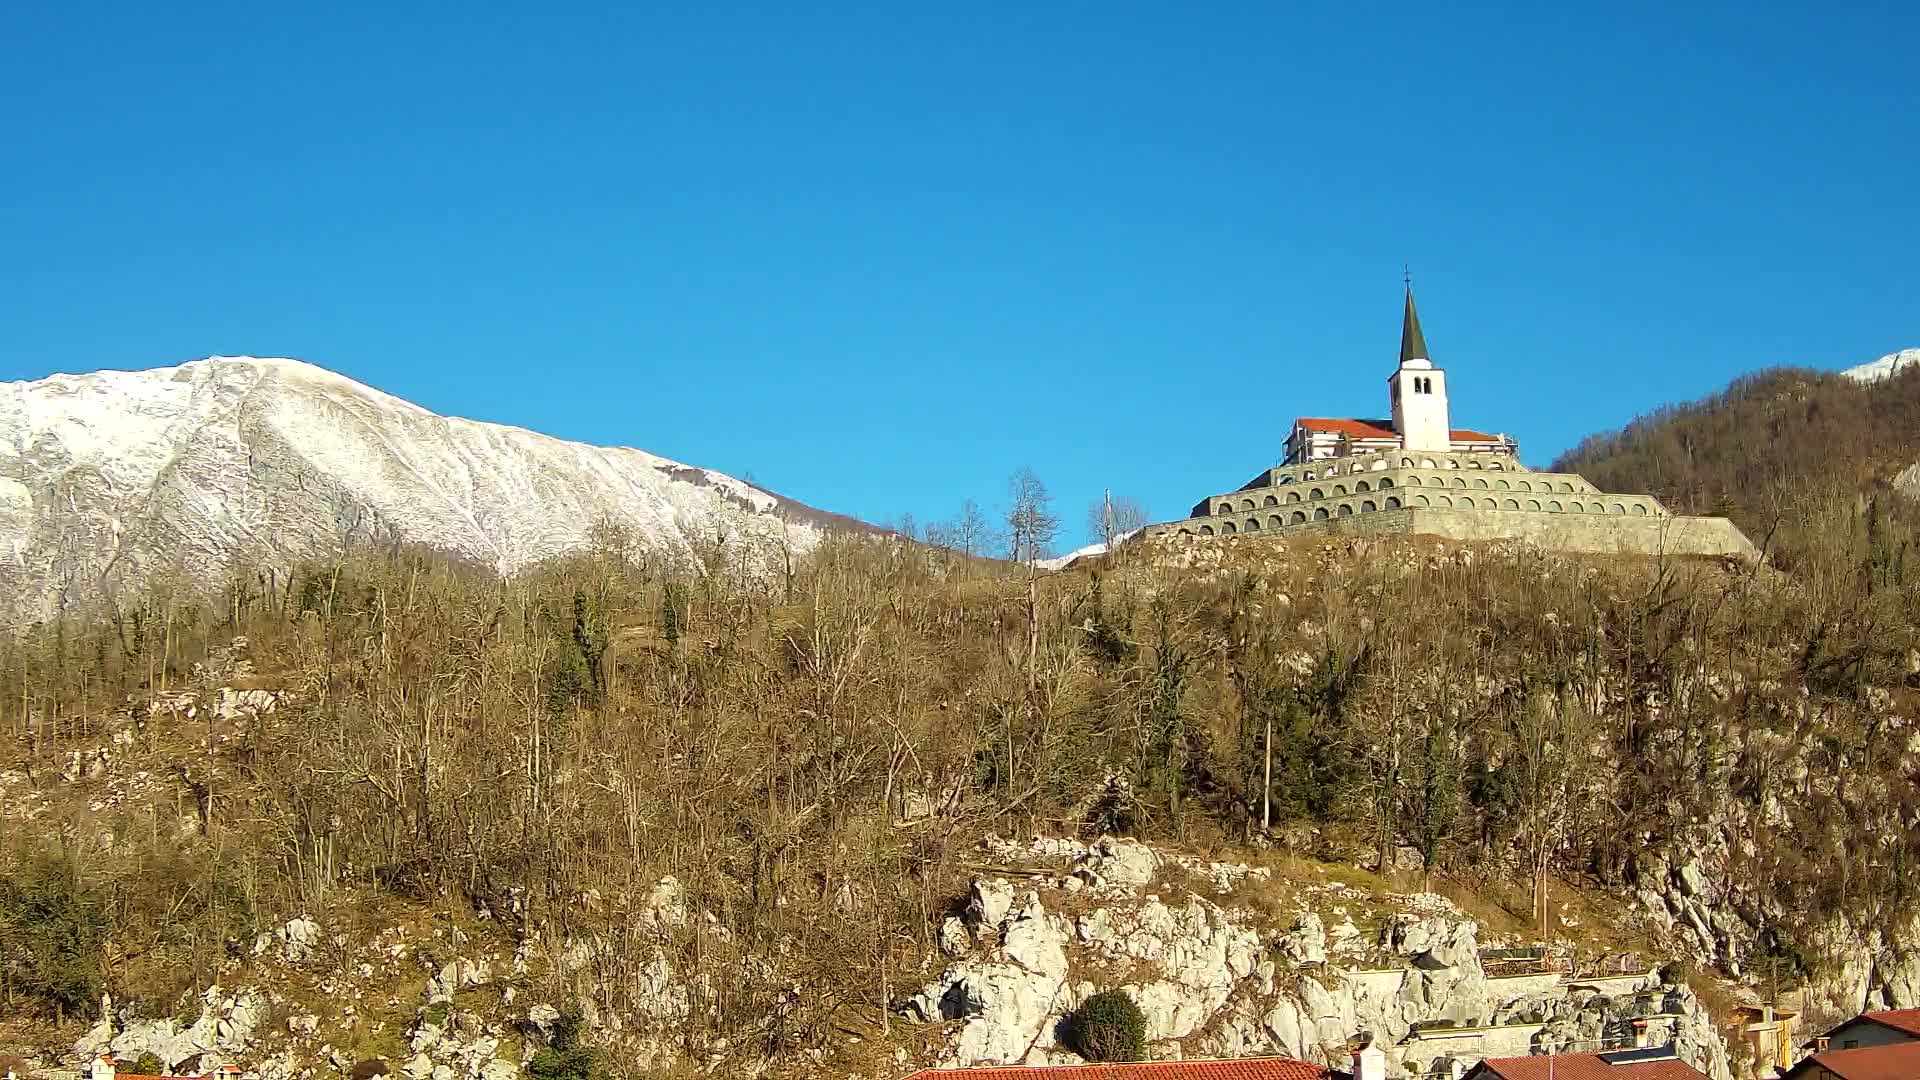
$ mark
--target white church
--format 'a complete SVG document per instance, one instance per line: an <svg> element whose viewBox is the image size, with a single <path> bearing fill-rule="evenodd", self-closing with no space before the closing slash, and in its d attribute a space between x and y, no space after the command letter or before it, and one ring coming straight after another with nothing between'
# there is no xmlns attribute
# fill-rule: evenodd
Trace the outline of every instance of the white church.
<svg viewBox="0 0 1920 1080"><path fill-rule="evenodd" d="M1297 419L1285 445L1285 463L1291 465L1321 459L1404 449L1465 453L1517 454L1519 444L1506 436L1451 428L1446 373L1430 360L1410 284L1406 290L1399 366L1388 378L1391 420L1373 419L1304 417Z"/></svg>

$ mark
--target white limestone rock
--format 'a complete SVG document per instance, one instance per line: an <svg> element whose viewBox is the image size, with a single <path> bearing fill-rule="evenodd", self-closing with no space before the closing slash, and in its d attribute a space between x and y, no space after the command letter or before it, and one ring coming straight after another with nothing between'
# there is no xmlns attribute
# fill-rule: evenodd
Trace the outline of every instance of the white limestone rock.
<svg viewBox="0 0 1920 1080"><path fill-rule="evenodd" d="M971 950L972 942L965 923L958 917L948 916L943 921L937 937L938 946L943 954L949 957L959 957Z"/></svg>
<svg viewBox="0 0 1920 1080"><path fill-rule="evenodd" d="M1076 866L1076 872L1092 886L1133 891L1151 883L1160 860L1151 847L1131 840L1117 840L1110 836L1102 836Z"/></svg>
<svg viewBox="0 0 1920 1080"><path fill-rule="evenodd" d="M1297 918L1285 936L1281 938L1279 945L1281 952L1298 965L1324 965L1327 959L1327 944L1326 935L1321 919L1314 912L1305 912Z"/></svg>
<svg viewBox="0 0 1920 1080"><path fill-rule="evenodd" d="M305 914L291 920L274 933L279 942L282 958L290 962L300 962L309 958L321 940L321 926Z"/></svg>
<svg viewBox="0 0 1920 1080"><path fill-rule="evenodd" d="M986 889L990 908L1002 911L1001 943L990 958L959 960L907 1001L904 1013L921 1021L964 1020L944 1061L957 1066L1018 1063L1054 1050L1054 1026L1072 998L1067 986L1067 925L1063 919L1046 911L1033 895L1016 915L1007 916L999 907L1000 889ZM982 890L975 888L975 901L982 899Z"/></svg>
<svg viewBox="0 0 1920 1080"><path fill-rule="evenodd" d="M559 1020L561 1015L558 1009L550 1004L538 1003L529 1008L527 1016L528 1021L535 1026L543 1038L551 1036L553 1025Z"/></svg>
<svg viewBox="0 0 1920 1080"><path fill-rule="evenodd" d="M971 885L971 895L967 911L968 920L975 929L998 930L1005 921L1014 901L1014 888L1005 878L986 879L974 879Z"/></svg>

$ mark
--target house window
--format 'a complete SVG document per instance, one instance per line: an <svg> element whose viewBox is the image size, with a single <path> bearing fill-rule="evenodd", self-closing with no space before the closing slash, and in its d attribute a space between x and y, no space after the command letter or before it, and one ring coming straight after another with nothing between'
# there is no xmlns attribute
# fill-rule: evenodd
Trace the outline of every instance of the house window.
<svg viewBox="0 0 1920 1080"><path fill-rule="evenodd" d="M1858 1039L1850 1039L1842 1041L1842 1049L1853 1049L1858 1048L1859 1044Z"/></svg>

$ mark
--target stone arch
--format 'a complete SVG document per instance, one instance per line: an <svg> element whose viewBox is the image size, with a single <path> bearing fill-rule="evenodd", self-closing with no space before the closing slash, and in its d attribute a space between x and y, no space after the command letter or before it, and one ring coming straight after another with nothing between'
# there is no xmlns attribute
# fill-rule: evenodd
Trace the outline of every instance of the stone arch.
<svg viewBox="0 0 1920 1080"><path fill-rule="evenodd" d="M1450 508L1454 505L1451 497L1444 495L1436 496L1438 505L1445 508Z"/></svg>
<svg viewBox="0 0 1920 1080"><path fill-rule="evenodd" d="M1227 515L1232 513L1234 508L1230 501L1225 501L1220 504L1217 512L1221 515Z"/></svg>
<svg viewBox="0 0 1920 1080"><path fill-rule="evenodd" d="M1504 471L1504 465L1498 461L1493 461L1488 464L1487 468L1493 471Z"/></svg>
<svg viewBox="0 0 1920 1080"><path fill-rule="evenodd" d="M1495 487L1501 490L1510 490L1511 486L1507 480L1503 478L1495 480Z"/></svg>
<svg viewBox="0 0 1920 1080"><path fill-rule="evenodd" d="M1477 460L1469 461L1469 465L1468 467L1474 470L1483 470L1485 467L1483 463Z"/></svg>
<svg viewBox="0 0 1920 1080"><path fill-rule="evenodd" d="M1385 509L1390 510L1398 509L1402 507L1402 501L1396 496L1390 496L1385 501Z"/></svg>
<svg viewBox="0 0 1920 1080"><path fill-rule="evenodd" d="M1414 464L1412 458L1402 457L1399 462L1400 466L1404 468L1412 468Z"/></svg>
<svg viewBox="0 0 1920 1080"><path fill-rule="evenodd" d="M1323 507L1314 509L1314 521L1327 520L1329 516L1328 511Z"/></svg>
<svg viewBox="0 0 1920 1080"><path fill-rule="evenodd" d="M1519 503L1515 499L1509 498L1504 500L1503 505L1504 509L1511 510L1516 510L1520 509Z"/></svg>
<svg viewBox="0 0 1920 1080"><path fill-rule="evenodd" d="M1570 493L1575 490L1574 485L1570 482L1562 482L1559 489L1564 493Z"/></svg>
<svg viewBox="0 0 1920 1080"><path fill-rule="evenodd" d="M1647 506L1643 503L1636 503L1632 505L1632 511L1635 515L1644 516L1648 513Z"/></svg>
<svg viewBox="0 0 1920 1080"><path fill-rule="evenodd" d="M1272 494L1269 494L1264 497L1263 506L1270 507L1279 505L1278 497Z"/></svg>
<svg viewBox="0 0 1920 1080"><path fill-rule="evenodd" d="M1353 515L1353 508L1351 503L1341 503L1337 509L1337 516L1344 518Z"/></svg>
<svg viewBox="0 0 1920 1080"><path fill-rule="evenodd" d="M1383 456L1374 461L1370 467L1372 471L1381 471L1387 469L1390 463Z"/></svg>
<svg viewBox="0 0 1920 1080"><path fill-rule="evenodd" d="M1556 513L1563 512L1563 507L1561 502L1557 500L1553 500L1548 503L1548 511Z"/></svg>
<svg viewBox="0 0 1920 1080"><path fill-rule="evenodd" d="M1462 489L1468 486L1466 479L1463 477L1455 477L1451 486L1457 489Z"/></svg>
<svg viewBox="0 0 1920 1080"><path fill-rule="evenodd" d="M1365 513L1375 512L1378 508L1373 500L1364 500L1360 506L1360 512Z"/></svg>
<svg viewBox="0 0 1920 1080"><path fill-rule="evenodd" d="M1497 509L1497 502L1491 497L1483 499L1481 504L1484 509Z"/></svg>
<svg viewBox="0 0 1920 1080"><path fill-rule="evenodd" d="M1416 494L1414 497L1414 506L1426 507L1431 506L1431 500L1425 494Z"/></svg>
<svg viewBox="0 0 1920 1080"><path fill-rule="evenodd" d="M1290 474L1282 474L1276 478L1276 484L1281 485L1286 485L1294 482L1294 477Z"/></svg>
<svg viewBox="0 0 1920 1080"><path fill-rule="evenodd" d="M1302 500L1299 491L1291 491L1287 493L1286 500L1289 503L1296 503Z"/></svg>
<svg viewBox="0 0 1920 1080"><path fill-rule="evenodd" d="M1248 532L1257 532L1261 528L1259 520L1256 516L1247 520L1243 531Z"/></svg>
<svg viewBox="0 0 1920 1080"><path fill-rule="evenodd" d="M1325 497L1324 491L1319 488L1314 488L1310 493L1310 498L1314 500L1318 500Z"/></svg>
<svg viewBox="0 0 1920 1080"><path fill-rule="evenodd" d="M1201 525L1199 529L1201 535L1206 536L1211 536L1215 535L1215 531L1211 525Z"/></svg>
<svg viewBox="0 0 1920 1080"><path fill-rule="evenodd" d="M1192 537L1194 534L1190 529L1184 528L1180 528L1177 534L1181 537Z"/></svg>
<svg viewBox="0 0 1920 1080"><path fill-rule="evenodd" d="M1343 496L1348 494L1348 490L1345 484L1336 484L1332 486L1334 494L1338 496Z"/></svg>
<svg viewBox="0 0 1920 1080"><path fill-rule="evenodd" d="M1420 461L1420 467L1430 469L1438 468L1433 458L1422 458Z"/></svg>
<svg viewBox="0 0 1920 1080"><path fill-rule="evenodd" d="M1620 502L1614 502L1610 508L1610 512L1617 515L1624 515L1626 511L1625 505Z"/></svg>
<svg viewBox="0 0 1920 1080"><path fill-rule="evenodd" d="M1307 482L1310 482L1316 479L1315 471L1309 470L1303 473L1302 479Z"/></svg>
<svg viewBox="0 0 1920 1080"><path fill-rule="evenodd" d="M1541 505L1538 500L1528 500L1526 508L1531 511L1541 511Z"/></svg>
<svg viewBox="0 0 1920 1080"><path fill-rule="evenodd" d="M1384 477L1380 479L1378 486L1381 490L1389 489L1395 486L1392 477Z"/></svg>
<svg viewBox="0 0 1920 1080"><path fill-rule="evenodd" d="M1252 498L1243 498L1241 505L1241 510L1251 510L1255 508L1255 500Z"/></svg>
<svg viewBox="0 0 1920 1080"><path fill-rule="evenodd" d="M1223 535L1232 535L1237 533L1237 525L1231 520L1221 522L1221 531Z"/></svg>
<svg viewBox="0 0 1920 1080"><path fill-rule="evenodd" d="M1452 470L1457 470L1461 467L1458 461L1451 458L1445 459L1445 468Z"/></svg>
<svg viewBox="0 0 1920 1080"><path fill-rule="evenodd" d="M1533 490L1530 482L1523 480L1516 482L1519 490L1531 492Z"/></svg>
<svg viewBox="0 0 1920 1080"><path fill-rule="evenodd" d="M1305 512L1296 510L1291 515L1289 520L1290 524L1303 524L1308 520Z"/></svg>
<svg viewBox="0 0 1920 1080"><path fill-rule="evenodd" d="M1473 485L1476 489L1484 490L1488 489L1489 485L1486 479L1482 478L1475 478Z"/></svg>
<svg viewBox="0 0 1920 1080"><path fill-rule="evenodd" d="M1408 486L1422 486L1424 481L1417 475L1410 475L1407 479Z"/></svg>
<svg viewBox="0 0 1920 1080"><path fill-rule="evenodd" d="M1268 525L1273 528L1280 528L1284 526L1283 518L1280 514L1276 513L1269 516Z"/></svg>
<svg viewBox="0 0 1920 1080"><path fill-rule="evenodd" d="M1356 493L1364 493L1372 490L1369 482L1363 479L1356 483Z"/></svg>

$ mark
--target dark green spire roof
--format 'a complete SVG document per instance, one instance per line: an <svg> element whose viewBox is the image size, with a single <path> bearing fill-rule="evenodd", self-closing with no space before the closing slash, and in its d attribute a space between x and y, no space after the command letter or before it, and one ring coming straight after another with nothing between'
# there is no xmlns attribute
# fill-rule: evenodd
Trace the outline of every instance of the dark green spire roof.
<svg viewBox="0 0 1920 1080"><path fill-rule="evenodd" d="M1414 359L1431 359L1429 355L1419 321L1410 284L1406 292L1400 360L1402 364Z"/></svg>

